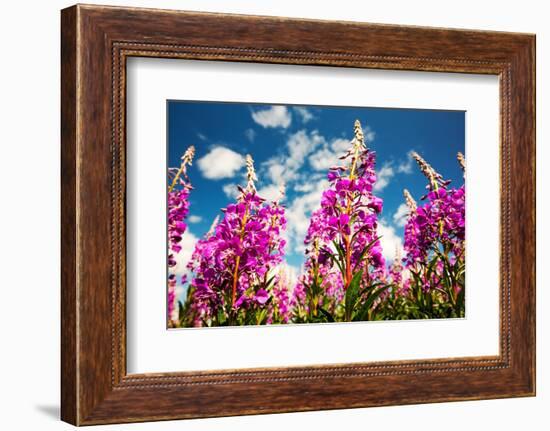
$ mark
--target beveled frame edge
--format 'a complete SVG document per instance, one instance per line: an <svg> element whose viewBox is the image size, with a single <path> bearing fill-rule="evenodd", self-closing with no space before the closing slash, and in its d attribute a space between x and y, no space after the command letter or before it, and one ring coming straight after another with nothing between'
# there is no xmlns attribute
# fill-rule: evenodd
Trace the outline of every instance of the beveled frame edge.
<svg viewBox="0 0 550 431"><path fill-rule="evenodd" d="M281 412L533 395L535 391L535 210L534 77L535 39L533 35L349 23L78 5L62 11L62 185L62 419L75 425L244 414ZM500 76L501 100L501 352L498 357L468 358L280 368L126 375L125 358L125 66L128 56L136 56L319 65L495 74ZM247 396L253 391L262 391L261 399ZM342 36L337 40L326 36L336 31Z"/></svg>

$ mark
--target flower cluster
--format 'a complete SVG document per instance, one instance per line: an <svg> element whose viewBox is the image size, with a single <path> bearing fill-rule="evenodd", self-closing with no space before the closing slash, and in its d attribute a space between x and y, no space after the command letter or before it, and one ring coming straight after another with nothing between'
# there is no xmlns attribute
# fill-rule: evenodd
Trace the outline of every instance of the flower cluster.
<svg viewBox="0 0 550 431"><path fill-rule="evenodd" d="M173 316L176 300L176 292L177 278L176 274L172 272L173 268L177 265L176 256L182 249L181 244L182 238L187 228L185 220L189 212L189 195L192 188L191 184L187 175L187 167L191 165L195 152L194 146L190 146L186 151L182 157L180 167L169 169L168 173L172 180L168 190L168 215L167 219L168 229L168 265L169 269L168 282L168 314L170 321L174 320ZM183 278L181 283L185 282L185 278Z"/></svg>
<svg viewBox="0 0 550 431"><path fill-rule="evenodd" d="M426 202L420 206L416 204L409 193L405 190L405 196L410 212L405 227L404 248L406 252L404 263L414 279L414 286L424 295L430 295L428 303L438 300L449 303L451 308L451 316L461 316L464 312L464 279L465 257L465 185L455 188L449 187L450 181L446 181L418 154L414 152L413 156L428 180L428 194L421 199ZM460 167L465 171L465 158L460 152L457 157ZM443 305L439 308L444 309Z"/></svg>
<svg viewBox="0 0 550 431"><path fill-rule="evenodd" d="M305 241L307 260L305 266L305 273L301 281L309 291L308 312L315 317L318 310L324 314L339 313L337 309L345 295L354 282L353 290L357 291L371 285L376 278L385 272L385 263L377 234L378 214L382 211L383 201L372 193L376 181L375 164L375 153L367 148L360 123L356 120L354 128L354 137L348 150L340 159L342 164L330 168L328 175L329 187L323 192L319 209L313 212ZM359 296L353 306L361 305L361 294L355 292ZM345 312L348 320L352 318L351 309Z"/></svg>
<svg viewBox="0 0 550 431"><path fill-rule="evenodd" d="M465 194L464 185L457 189L450 189L440 188L436 191L430 191L427 196L427 202L416 210L415 214L409 218L405 227L405 239L404 246L407 253L406 262L408 266L413 266L417 263L426 261L435 249L444 245L448 247L455 257L461 257L464 251L465 229Z"/></svg>
<svg viewBox="0 0 550 431"><path fill-rule="evenodd" d="M429 191L424 198L428 202L417 207L409 193L405 190L405 194L410 210L410 214L405 227L405 242L404 246L407 253L406 262L411 267L420 262L425 262L432 253L445 249L457 258L461 258L464 251L465 231L465 192L464 185L456 189L448 187L449 181L442 181L442 176L435 171L420 155L414 153L413 157L415 157L429 181L427 187ZM458 159L461 166L465 166L464 157L459 153Z"/></svg>
<svg viewBox="0 0 550 431"><path fill-rule="evenodd" d="M272 288L273 278L271 271L283 260L285 241L281 237L286 225L283 206L276 202L269 204L257 194L255 186L256 177L252 157L246 156L248 184L243 188L239 187L239 195L237 201L223 209L223 218L215 228L211 235L198 243L189 266L194 275L190 286L193 296L193 301L200 305L198 315L193 316L194 325L231 324L255 317L262 320L267 318L267 312L261 316L253 316L248 312L265 306L270 298L268 291Z"/></svg>

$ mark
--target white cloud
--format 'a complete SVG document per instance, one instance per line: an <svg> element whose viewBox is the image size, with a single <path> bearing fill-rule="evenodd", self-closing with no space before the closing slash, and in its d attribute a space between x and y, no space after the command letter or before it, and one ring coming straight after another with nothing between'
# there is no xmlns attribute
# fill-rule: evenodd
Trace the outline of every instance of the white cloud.
<svg viewBox="0 0 550 431"><path fill-rule="evenodd" d="M390 163L385 163L382 167L377 173L377 180L375 184L373 189L375 192L379 192L383 190L389 183L391 179L395 174L394 170Z"/></svg>
<svg viewBox="0 0 550 431"><path fill-rule="evenodd" d="M293 109L295 113L299 116L301 120L304 124L310 121L315 118L313 114L312 114L310 110L304 107L294 107Z"/></svg>
<svg viewBox="0 0 550 431"><path fill-rule="evenodd" d="M197 161L197 166L205 178L217 180L218 179L234 177L236 173L244 164L244 157L240 154L228 148L219 146L213 148L210 152Z"/></svg>
<svg viewBox="0 0 550 431"><path fill-rule="evenodd" d="M183 275L188 273L187 265L191 258L198 238L188 230L183 234L180 244L182 248L180 252L174 254L174 256L176 263L175 267L170 268L170 272L176 275L179 280Z"/></svg>
<svg viewBox="0 0 550 431"><path fill-rule="evenodd" d="M306 130L301 130L289 136L286 145L286 155L272 157L261 165L264 172L261 173L262 177L266 177L274 184L278 185L283 182L288 184L290 182L298 179L300 169L309 155L318 148L326 144L326 139L315 130L308 133Z"/></svg>
<svg viewBox="0 0 550 431"><path fill-rule="evenodd" d="M312 191L315 186L313 182L307 182L305 183L297 184L294 186L294 190L297 192L308 192Z"/></svg>
<svg viewBox="0 0 550 431"><path fill-rule="evenodd" d="M261 174L262 178L265 177L273 182L273 183L278 184L285 182L287 174L286 175L285 169L282 158L277 157L273 157L262 164L262 172Z"/></svg>
<svg viewBox="0 0 550 431"><path fill-rule="evenodd" d="M393 215L393 221L397 226L401 227L405 225L409 214L409 209L406 203L402 203Z"/></svg>
<svg viewBox="0 0 550 431"><path fill-rule="evenodd" d="M273 157L262 164L262 177L269 179L273 184L288 183L300 180L312 181L312 175L305 176L300 174L300 170L307 160L311 167L316 171L324 173L329 167L338 163L338 158L343 155L350 145L350 140L339 138L329 141L316 130L310 131L303 129L289 136L286 145L286 154ZM298 187L294 190L300 191Z"/></svg>
<svg viewBox="0 0 550 431"><path fill-rule="evenodd" d="M238 196L239 192L236 184L234 183L227 183L229 184L225 184L221 187L226 196L231 199L235 199Z"/></svg>
<svg viewBox="0 0 550 431"><path fill-rule="evenodd" d="M293 250L296 252L303 252L304 247L303 243L309 224L311 212L320 206L320 201L323 190L328 187L328 181L322 180L314 184L314 189L309 192L296 197L288 206L286 212L286 217L288 222L286 234L289 241L289 250Z"/></svg>
<svg viewBox="0 0 550 431"><path fill-rule="evenodd" d="M339 138L331 141L330 144L323 138L322 147L309 157L309 162L312 168L318 171L325 171L339 162L339 157L343 155L350 148L350 140Z"/></svg>
<svg viewBox="0 0 550 431"><path fill-rule="evenodd" d="M266 109L252 112L252 117L255 122L265 128L274 128L278 127L287 128L291 125L291 114L285 106L276 105Z"/></svg>
<svg viewBox="0 0 550 431"><path fill-rule="evenodd" d="M374 141L376 135L375 133L368 124L366 124L362 127L364 136L367 143Z"/></svg>
<svg viewBox="0 0 550 431"><path fill-rule="evenodd" d="M256 133L254 129L249 128L247 129L246 129L244 133L246 138L251 142L254 142L256 135Z"/></svg>
<svg viewBox="0 0 550 431"><path fill-rule="evenodd" d="M393 177L398 173L410 174L412 171L414 165L414 161L412 157L412 151L409 151L405 160L401 162L395 167L395 163L392 161L386 162L377 172L377 181L374 186L374 191L378 192L382 191L385 187L387 187Z"/></svg>
<svg viewBox="0 0 550 431"><path fill-rule="evenodd" d="M412 171L414 164L414 160L412 156L413 150L412 150L407 153L407 157L405 161L401 162L397 167L397 172L400 173L410 174Z"/></svg>
<svg viewBox="0 0 550 431"><path fill-rule="evenodd" d="M337 154L339 158L341 156L350 148L351 142L349 139L337 138L332 141L330 145L332 149Z"/></svg>
<svg viewBox="0 0 550 431"><path fill-rule="evenodd" d="M191 215L188 217L188 221L191 223L198 223L202 221L202 217L197 215Z"/></svg>
<svg viewBox="0 0 550 431"><path fill-rule="evenodd" d="M289 153L289 158L292 165L302 165L305 157L318 147L325 144L326 142L325 138L316 130L312 131L308 134L306 130L301 130L290 136L287 142L287 146Z"/></svg>
<svg viewBox="0 0 550 431"><path fill-rule="evenodd" d="M313 169L319 171L323 171L327 170L334 165L337 158L334 153L330 150L326 148L323 148L313 154L309 158L309 162Z"/></svg>
<svg viewBox="0 0 550 431"><path fill-rule="evenodd" d="M396 254L396 250L398 250L402 253L403 249L403 245L402 240L396 233L394 227L388 225L383 221L379 221L378 228L378 235L381 236L380 241L383 250L383 254L384 258L388 261L392 261Z"/></svg>
<svg viewBox="0 0 550 431"><path fill-rule="evenodd" d="M207 139L207 137L203 134L199 132L196 133L198 134L196 134L199 139L203 141L206 141Z"/></svg>
<svg viewBox="0 0 550 431"><path fill-rule="evenodd" d="M258 191L258 195L263 198L269 201L274 201L280 198L280 186L278 186L274 184L269 185L259 189Z"/></svg>

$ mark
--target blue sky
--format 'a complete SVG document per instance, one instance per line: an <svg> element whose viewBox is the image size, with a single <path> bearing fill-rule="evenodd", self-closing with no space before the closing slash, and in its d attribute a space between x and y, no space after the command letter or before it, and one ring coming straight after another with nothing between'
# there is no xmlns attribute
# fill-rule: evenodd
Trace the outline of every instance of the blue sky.
<svg viewBox="0 0 550 431"><path fill-rule="evenodd" d="M386 258L391 260L402 243L405 208L402 192L406 187L418 201L425 192L425 179L410 156L412 150L421 154L434 168L455 185L463 184L462 173L456 161L456 152L464 152L465 140L465 112L458 111L283 105L235 103L168 101L168 163L171 168L179 166L181 156L187 147L193 144L196 148L195 160L188 173L194 188L190 198L189 229L184 240L185 251L180 258L182 267L190 255L194 242L207 232L214 218L221 214L220 210L235 199L236 184L244 184L244 156L249 153L254 158L259 180L257 185L260 195L268 199L276 198L281 181L286 183L286 196L283 202L287 209L288 226L287 263L298 270L303 261L303 239L308 226L309 214L318 207L320 195L326 185L327 168L335 164L353 136L353 124L356 119L361 120L369 148L376 150L378 181L374 193L385 201L379 229Z"/></svg>

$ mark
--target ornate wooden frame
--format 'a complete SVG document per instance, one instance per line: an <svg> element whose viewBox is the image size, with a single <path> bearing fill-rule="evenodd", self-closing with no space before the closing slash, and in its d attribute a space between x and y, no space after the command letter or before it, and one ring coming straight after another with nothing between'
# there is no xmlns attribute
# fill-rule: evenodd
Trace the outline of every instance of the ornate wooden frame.
<svg viewBox="0 0 550 431"><path fill-rule="evenodd" d="M343 408L535 395L535 35L232 15L78 5L62 11L61 43L62 53L62 220L62 386L61 419L76 425ZM138 56L213 60L492 74L500 76L501 136L501 208L500 355L493 357L448 358L429 360L280 368L128 375L126 371L125 332L125 64L129 56Z"/></svg>

